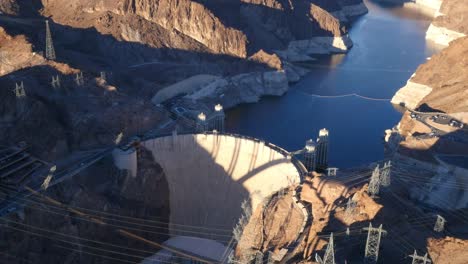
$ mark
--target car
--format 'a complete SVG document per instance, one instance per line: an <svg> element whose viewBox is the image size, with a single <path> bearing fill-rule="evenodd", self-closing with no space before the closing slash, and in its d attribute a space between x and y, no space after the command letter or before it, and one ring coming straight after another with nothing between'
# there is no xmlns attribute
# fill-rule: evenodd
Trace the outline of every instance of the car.
<svg viewBox="0 0 468 264"><path fill-rule="evenodd" d="M457 120L453 119L451 121L450 119L449 125L453 127L463 128L464 126L465 125L461 122Z"/></svg>
<svg viewBox="0 0 468 264"><path fill-rule="evenodd" d="M414 119L418 117L418 115L414 113L411 113L410 116L413 120Z"/></svg>

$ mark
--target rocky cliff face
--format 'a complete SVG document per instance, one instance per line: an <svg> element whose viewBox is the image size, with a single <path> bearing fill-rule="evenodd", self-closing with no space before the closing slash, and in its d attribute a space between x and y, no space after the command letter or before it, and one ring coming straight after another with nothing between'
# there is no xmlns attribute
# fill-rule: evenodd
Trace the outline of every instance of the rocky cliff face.
<svg viewBox="0 0 468 264"><path fill-rule="evenodd" d="M441 263L460 264L465 263L468 256L467 250L465 250L468 246L468 241L466 240L450 237L447 237L438 239L433 238L429 239L428 244L429 253L431 258L434 263Z"/></svg>
<svg viewBox="0 0 468 264"><path fill-rule="evenodd" d="M468 70L467 58L468 50L468 37L463 37L451 43L449 47L441 51L440 53L433 56L425 63L419 66L412 78L409 80L408 85L399 90L392 99L393 103L398 104L403 103L408 107L414 109L424 104L432 108L448 113L468 112L468 76L465 74Z"/></svg>
<svg viewBox="0 0 468 264"><path fill-rule="evenodd" d="M150 41L142 35L148 34L136 22L150 24L161 31L166 31L167 35L178 35L182 38L191 39L186 43L169 38L164 44L168 47L194 50L197 44L209 52L245 58L262 48L267 50L285 48L290 41L306 39L318 36L341 36L347 31L330 12L335 11L340 11L347 2L333 1L307 1L303 0L287 1L238 1L232 0L215 2L187 0L180 1L170 0L133 0L103 1L99 2L80 0L69 1L59 0L44 0L44 14L50 15L59 23L76 27L84 27L93 26L104 33L110 33L116 37L128 36L128 27L134 31L132 40L159 46L156 41ZM125 33L120 32L116 29L111 30L112 25L103 25L102 20L107 16L114 20L120 21L120 27Z"/></svg>
<svg viewBox="0 0 468 264"><path fill-rule="evenodd" d="M411 117L407 111L398 125L390 131L388 129L386 138L387 146L386 151L396 161L396 165L403 170L398 173L403 175L402 180L409 182L418 181L425 186L412 187L413 198L436 207L440 207L456 209L466 208L467 194L463 189L467 183L461 175L466 173L461 164L456 164L450 159L440 159L445 155L467 155L466 146L467 130L463 128L450 126L448 122L454 119L466 124L468 120L468 77L466 73L468 69L468 37L463 37L459 34L448 38L444 35L444 40L448 46L439 53L429 58L427 62L419 66L405 87L401 88L392 99L392 103L403 105L410 109L415 109L422 112L435 112L448 114L446 125L427 118L421 122ZM441 8L441 15L435 18L433 23L428 31L428 35L434 25L445 26L459 30L465 30L459 23L465 19L459 11L464 12L466 6L458 1L444 1ZM445 183L440 183L443 178ZM417 175L412 178L411 174ZM444 197L442 202L440 197Z"/></svg>
<svg viewBox="0 0 468 264"><path fill-rule="evenodd" d="M429 28L426 34L426 38L431 40L439 44L447 46L450 42L456 39L468 35L468 19L466 15L468 11L468 6L464 0L445 0L441 2L440 9L436 12L436 16Z"/></svg>

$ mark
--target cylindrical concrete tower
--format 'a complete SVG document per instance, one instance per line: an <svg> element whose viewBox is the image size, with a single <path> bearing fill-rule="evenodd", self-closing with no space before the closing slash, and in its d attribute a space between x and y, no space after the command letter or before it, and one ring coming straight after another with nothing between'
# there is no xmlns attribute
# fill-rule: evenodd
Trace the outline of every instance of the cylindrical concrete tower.
<svg viewBox="0 0 468 264"><path fill-rule="evenodd" d="M316 167L316 146L315 142L311 139L310 139L306 141L305 150L303 158L304 162L304 165L309 172L312 171L314 171Z"/></svg>
<svg viewBox="0 0 468 264"><path fill-rule="evenodd" d="M202 132L202 133L207 131L207 128L206 115L202 112L198 115L197 120L197 132Z"/></svg>
<svg viewBox="0 0 468 264"><path fill-rule="evenodd" d="M215 110L214 115L211 121L212 121L212 129L216 130L219 132L224 132L224 124L225 114L223 108L221 104L217 104L214 108Z"/></svg>
<svg viewBox="0 0 468 264"><path fill-rule="evenodd" d="M319 137L317 140L317 157L316 168L319 170L326 170L328 166L328 150L329 138L328 140L329 135L329 131L325 128L324 128L319 131Z"/></svg>

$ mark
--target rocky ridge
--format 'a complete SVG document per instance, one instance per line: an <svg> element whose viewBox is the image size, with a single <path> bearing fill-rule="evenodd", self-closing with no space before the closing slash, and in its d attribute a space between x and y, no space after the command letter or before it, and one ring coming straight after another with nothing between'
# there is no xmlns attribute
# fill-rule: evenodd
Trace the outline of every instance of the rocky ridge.
<svg viewBox="0 0 468 264"><path fill-rule="evenodd" d="M467 135L467 130L439 124L430 120L426 120L434 129L411 117L407 110L398 125L391 130L386 130L386 149L388 157L392 157L402 169L402 174L415 173L426 187L414 188L414 198L437 207L442 206L436 197L445 197L451 204L450 208L455 209L466 208L467 194L461 189L453 190L453 186L438 182L443 179L453 184L464 187L468 184L462 175L466 174L466 169L440 160L441 155L448 155L463 156L468 154L465 150L467 145L464 139ZM466 124L468 120L468 77L466 73L468 69L468 37L459 37L449 43L447 47L427 60L424 64L420 65L406 85L398 91L392 99L392 103L402 105L409 109L424 112L436 112L450 115L450 120L455 118ZM464 10L465 6L457 1L444 1L441 10L449 11L457 9ZM456 16L447 15L443 20L448 21L458 21ZM443 131L441 135L433 136L435 128ZM433 23L441 23L441 18L436 17ZM429 188L431 195L427 194ZM463 16L457 18L464 19Z"/></svg>
<svg viewBox="0 0 468 264"><path fill-rule="evenodd" d="M450 1L446 0L444 1L440 1L441 4L436 13L434 19L426 33L426 38L433 41L438 44L446 46L452 41L458 38L468 35L468 30L466 14L468 11L468 6L464 0L454 0Z"/></svg>

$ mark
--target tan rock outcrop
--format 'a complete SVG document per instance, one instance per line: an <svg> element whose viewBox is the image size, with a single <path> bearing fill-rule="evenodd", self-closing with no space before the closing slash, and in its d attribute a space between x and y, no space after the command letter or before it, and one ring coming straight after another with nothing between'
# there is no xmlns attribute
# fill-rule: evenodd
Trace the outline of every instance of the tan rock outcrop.
<svg viewBox="0 0 468 264"><path fill-rule="evenodd" d="M468 251L466 250L468 247L468 240L461 239L452 237L446 237L441 239L429 238L428 241L428 248L429 254L433 262L439 264L465 264L468 257Z"/></svg>
<svg viewBox="0 0 468 264"><path fill-rule="evenodd" d="M434 7L438 6L435 18L428 29L426 35L426 39L430 39L438 44L446 46L452 41L464 36L468 35L468 18L465 16L468 11L468 6L464 0L446 0L442 1L438 0L418 0L421 2L427 2L427 4Z"/></svg>

